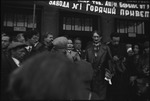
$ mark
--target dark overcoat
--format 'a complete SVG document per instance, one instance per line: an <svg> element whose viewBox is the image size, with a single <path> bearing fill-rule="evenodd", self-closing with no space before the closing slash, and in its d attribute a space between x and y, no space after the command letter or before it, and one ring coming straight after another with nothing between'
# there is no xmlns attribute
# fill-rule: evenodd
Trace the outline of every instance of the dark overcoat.
<svg viewBox="0 0 150 101"><path fill-rule="evenodd" d="M6 100L10 100L11 98L11 97L7 91L8 86L9 82L9 77L12 72L18 67L10 56L8 56L2 52L1 55L1 96L2 98L0 99Z"/></svg>
<svg viewBox="0 0 150 101"><path fill-rule="evenodd" d="M94 71L93 76L92 82L91 84L91 88L92 92L96 93L99 97L98 99L101 100L105 100L106 98L106 94L107 82L104 80L105 76L105 71L106 67L108 69L110 69L109 62L110 59L111 61L111 55L110 50L108 46L104 44L102 44L99 46L99 50L97 52L97 56L95 56L95 54L94 45L89 46L86 51L86 60L91 63ZM92 99L94 99L93 97Z"/></svg>

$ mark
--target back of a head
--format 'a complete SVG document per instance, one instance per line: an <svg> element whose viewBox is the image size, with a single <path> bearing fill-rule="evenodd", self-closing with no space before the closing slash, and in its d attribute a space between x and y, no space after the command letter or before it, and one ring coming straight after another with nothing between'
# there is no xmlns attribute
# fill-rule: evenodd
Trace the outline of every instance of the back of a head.
<svg viewBox="0 0 150 101"><path fill-rule="evenodd" d="M53 40L53 44L56 49L66 49L67 48L68 40L66 37L60 36L62 37L58 37Z"/></svg>
<svg viewBox="0 0 150 101"><path fill-rule="evenodd" d="M10 80L14 82L10 82L10 91L13 91L19 98L24 99L43 100L47 99L50 100L54 100L67 99L65 100L71 99L75 99L77 96L76 91L77 93L78 87L77 89L78 82L75 75L76 75L75 71L75 66L69 59L64 56L66 55L59 54L47 53L45 52L38 55L37 55L30 59L25 62L19 71L20 72L14 73L12 74Z"/></svg>

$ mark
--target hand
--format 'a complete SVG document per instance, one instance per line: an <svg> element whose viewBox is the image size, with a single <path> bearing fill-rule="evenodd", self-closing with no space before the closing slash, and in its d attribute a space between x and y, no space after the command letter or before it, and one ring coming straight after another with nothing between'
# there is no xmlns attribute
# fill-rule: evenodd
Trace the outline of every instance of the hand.
<svg viewBox="0 0 150 101"><path fill-rule="evenodd" d="M113 75L111 73L108 69L106 69L105 76L107 79L111 79Z"/></svg>

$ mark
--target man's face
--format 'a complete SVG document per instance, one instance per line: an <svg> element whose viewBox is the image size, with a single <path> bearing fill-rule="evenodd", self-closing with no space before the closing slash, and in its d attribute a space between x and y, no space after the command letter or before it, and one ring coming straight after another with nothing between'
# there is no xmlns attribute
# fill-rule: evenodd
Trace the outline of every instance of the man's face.
<svg viewBox="0 0 150 101"><path fill-rule="evenodd" d="M120 41L120 37L112 37L112 44L114 45L118 45Z"/></svg>
<svg viewBox="0 0 150 101"><path fill-rule="evenodd" d="M39 41L39 35L37 34L38 35L33 35L31 39L29 39L31 45L33 45Z"/></svg>
<svg viewBox="0 0 150 101"><path fill-rule="evenodd" d="M50 35L50 34L43 40L47 43L51 43L53 40L53 35Z"/></svg>
<svg viewBox="0 0 150 101"><path fill-rule="evenodd" d="M139 46L138 45L134 45L133 50L135 54L139 53Z"/></svg>
<svg viewBox="0 0 150 101"><path fill-rule="evenodd" d="M73 48L73 44L72 40L68 40L67 49L72 49Z"/></svg>
<svg viewBox="0 0 150 101"><path fill-rule="evenodd" d="M25 43L25 39L23 35L24 34L19 34L17 38L18 41L24 43Z"/></svg>
<svg viewBox="0 0 150 101"><path fill-rule="evenodd" d="M13 57L18 58L16 59L22 60L24 57L26 53L25 48L19 48L17 49L12 51L12 53Z"/></svg>
<svg viewBox="0 0 150 101"><path fill-rule="evenodd" d="M6 36L2 36L2 48L5 49L9 46L10 42L10 37Z"/></svg>
<svg viewBox="0 0 150 101"><path fill-rule="evenodd" d="M93 41L96 43L100 42L101 38L98 33L94 33L92 39L93 37Z"/></svg>
<svg viewBox="0 0 150 101"><path fill-rule="evenodd" d="M75 49L76 49L80 50L81 48L81 40L75 40L74 45Z"/></svg>

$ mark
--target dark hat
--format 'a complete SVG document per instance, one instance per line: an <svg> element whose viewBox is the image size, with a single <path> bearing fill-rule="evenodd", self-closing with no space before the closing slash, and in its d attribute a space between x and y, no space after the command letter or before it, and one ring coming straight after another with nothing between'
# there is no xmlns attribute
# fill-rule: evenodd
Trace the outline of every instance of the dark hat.
<svg viewBox="0 0 150 101"><path fill-rule="evenodd" d="M53 44L55 48L60 49L62 49L67 48L68 40L66 37L57 37L57 38L53 40Z"/></svg>
<svg viewBox="0 0 150 101"><path fill-rule="evenodd" d="M8 50L15 49L13 48L21 47L19 48L27 46L27 44L19 42L13 42L8 46Z"/></svg>
<svg viewBox="0 0 150 101"><path fill-rule="evenodd" d="M144 48L148 48L149 46L149 41L146 41L144 44Z"/></svg>

